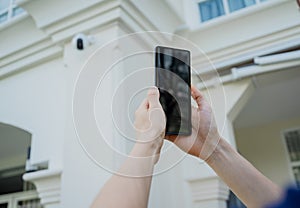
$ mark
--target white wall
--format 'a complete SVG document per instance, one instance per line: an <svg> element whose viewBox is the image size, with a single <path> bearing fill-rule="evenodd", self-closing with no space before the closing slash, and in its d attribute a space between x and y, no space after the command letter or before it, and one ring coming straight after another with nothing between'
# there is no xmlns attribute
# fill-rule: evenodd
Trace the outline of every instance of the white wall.
<svg viewBox="0 0 300 208"><path fill-rule="evenodd" d="M32 134L32 147L31 158L33 163L35 163L52 160L48 166L61 167L62 145L64 136L65 114L65 70L60 59L55 60L44 63L26 72L1 80L0 85L0 95L1 99L0 108L0 121L24 129Z"/></svg>
<svg viewBox="0 0 300 208"><path fill-rule="evenodd" d="M90 116L93 111L93 106L84 106L81 108L73 108L73 101L75 89L77 85L77 79L80 78L80 73L84 65L89 58L97 49L116 38L118 33L116 25L110 24L103 30L93 33L98 42L83 51L79 51L72 46L70 42L66 42L64 54L65 56L64 62L67 68L68 74L66 91L67 90L66 98L67 107L65 112L67 116L65 132L65 137L63 151L63 168L61 192L61 207L89 207L104 184L111 175L111 173L95 163L92 158L95 158L102 166L101 162L104 161L107 166L111 167L113 162L113 158L102 137L94 132L95 123L88 119L86 125L81 123L83 126L76 126L73 120L79 118L74 116L73 111L77 116L78 110L82 113ZM113 56L113 51L111 47L102 54L97 53L87 67L83 72L92 71L93 75L83 82L87 87L82 90L87 94L94 93L97 88L97 83L106 70ZM113 130L111 125L110 110L106 108L97 115L107 120L105 130L113 136ZM106 89L103 93L101 98L106 105L106 101L111 99L106 96L112 94L112 88L106 85ZM91 97L78 97L87 103L93 103L93 96ZM85 118L81 117L85 122ZM87 154L91 154L91 157Z"/></svg>
<svg viewBox="0 0 300 208"><path fill-rule="evenodd" d="M284 186L291 182L291 179L288 164L288 160L283 144L284 144L281 135L281 131L287 129L296 127L300 127L300 118L295 119L284 120L257 127L235 129L236 140L238 149L240 153L265 175L280 186Z"/></svg>

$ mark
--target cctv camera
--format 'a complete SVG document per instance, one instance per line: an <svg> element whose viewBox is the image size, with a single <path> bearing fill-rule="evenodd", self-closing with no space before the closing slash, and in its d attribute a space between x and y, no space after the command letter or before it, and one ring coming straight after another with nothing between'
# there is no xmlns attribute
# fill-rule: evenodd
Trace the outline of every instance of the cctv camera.
<svg viewBox="0 0 300 208"><path fill-rule="evenodd" d="M81 34L78 34L74 37L72 41L72 45L77 49L79 50L83 50L90 45L94 41L92 36L86 36L85 34L79 33Z"/></svg>

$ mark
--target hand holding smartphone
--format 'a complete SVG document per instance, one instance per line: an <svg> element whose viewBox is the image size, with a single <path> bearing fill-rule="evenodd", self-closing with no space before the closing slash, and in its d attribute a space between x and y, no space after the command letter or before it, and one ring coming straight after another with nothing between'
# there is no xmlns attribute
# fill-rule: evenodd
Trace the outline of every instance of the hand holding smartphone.
<svg viewBox="0 0 300 208"><path fill-rule="evenodd" d="M155 56L155 78L156 85L160 92L160 102L166 115L167 120L166 127L166 135L191 135L191 96L190 87L191 83L190 62L190 52L186 50L165 47L161 46L157 46Z"/></svg>

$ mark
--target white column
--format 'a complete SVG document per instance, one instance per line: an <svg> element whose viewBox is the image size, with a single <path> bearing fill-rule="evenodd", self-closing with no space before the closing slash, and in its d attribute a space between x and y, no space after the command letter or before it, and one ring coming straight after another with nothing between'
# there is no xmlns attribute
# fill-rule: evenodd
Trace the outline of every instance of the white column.
<svg viewBox="0 0 300 208"><path fill-rule="evenodd" d="M44 208L60 208L61 194L61 170L40 170L42 171L38 171L24 174L23 176L23 180L32 182L36 186L38 194L39 197Z"/></svg>
<svg viewBox="0 0 300 208"><path fill-rule="evenodd" d="M229 194L229 190L225 183L218 177L216 176L212 176L210 177L197 179L188 181L191 189L192 198L193 202L193 207L196 208L213 208L211 207L218 208L227 208L226 201L228 198Z"/></svg>

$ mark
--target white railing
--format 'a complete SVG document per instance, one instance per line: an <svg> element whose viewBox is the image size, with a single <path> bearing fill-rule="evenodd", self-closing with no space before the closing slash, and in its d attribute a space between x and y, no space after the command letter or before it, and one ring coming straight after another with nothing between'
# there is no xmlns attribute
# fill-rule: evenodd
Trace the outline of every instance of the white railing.
<svg viewBox="0 0 300 208"><path fill-rule="evenodd" d="M10 194L0 195L0 208L42 208L42 206L38 197L38 195L36 191L23 191L25 192L21 192Z"/></svg>

